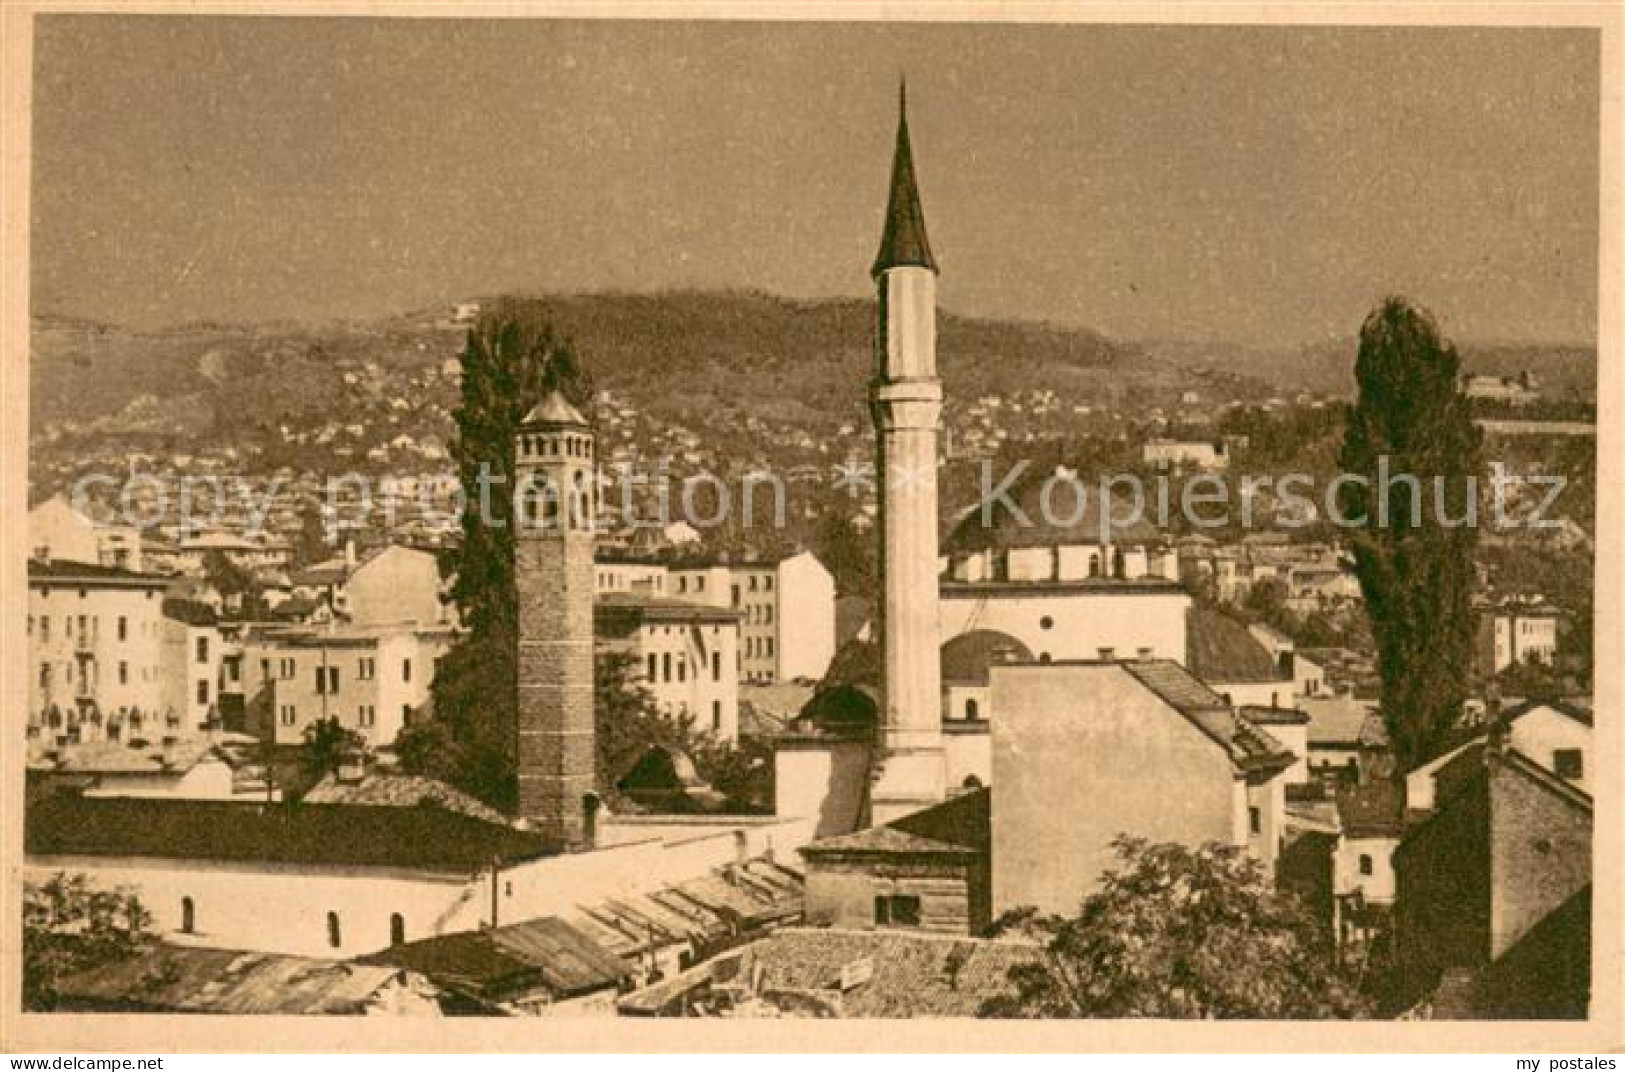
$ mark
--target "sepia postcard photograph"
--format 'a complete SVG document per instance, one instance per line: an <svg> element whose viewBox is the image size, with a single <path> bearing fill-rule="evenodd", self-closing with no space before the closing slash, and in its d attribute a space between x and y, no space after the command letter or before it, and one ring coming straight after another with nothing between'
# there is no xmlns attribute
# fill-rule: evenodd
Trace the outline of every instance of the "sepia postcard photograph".
<svg viewBox="0 0 1625 1072"><path fill-rule="evenodd" d="M1616 1054L1621 1050L1622 464L1619 6L903 6L831 8L37 4L5 14L4 457L1 1048L16 1052L725 1050L1421 1050Z"/></svg>

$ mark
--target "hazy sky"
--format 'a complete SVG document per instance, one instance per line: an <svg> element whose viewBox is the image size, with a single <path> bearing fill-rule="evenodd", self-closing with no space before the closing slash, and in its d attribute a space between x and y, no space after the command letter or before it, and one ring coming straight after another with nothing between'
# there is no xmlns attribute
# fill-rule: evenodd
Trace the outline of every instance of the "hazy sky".
<svg viewBox="0 0 1625 1072"><path fill-rule="evenodd" d="M147 326L198 318L242 320L368 316L497 291L752 287L792 296L863 295L884 209L899 71L909 73L912 139L946 308L1091 326L1123 338L1178 337L1288 343L1352 333L1375 298L1396 290L1429 304L1458 338L1589 342L1595 338L1599 47L1593 31L877 25L64 16L38 19L34 129L34 308Z"/></svg>

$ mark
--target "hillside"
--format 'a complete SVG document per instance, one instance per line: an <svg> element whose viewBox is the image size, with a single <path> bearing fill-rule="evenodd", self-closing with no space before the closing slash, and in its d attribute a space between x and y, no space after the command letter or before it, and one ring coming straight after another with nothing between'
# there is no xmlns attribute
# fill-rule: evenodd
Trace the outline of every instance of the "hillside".
<svg viewBox="0 0 1625 1072"><path fill-rule="evenodd" d="M600 385L680 412L736 410L819 423L860 407L869 368L872 303L852 300L797 302L756 294L694 292L651 295L609 294L537 299L561 332L574 340ZM462 334L425 313L366 324L239 326L197 325L147 335L80 321L37 320L34 327L31 413L36 430L58 421L81 423L125 417L140 425L143 395L174 401L175 416L202 430L217 417L241 418L245 401L257 415L310 414L339 405L344 393L335 382L341 370L368 359L407 375L458 352ZM1135 385L1171 387L1180 370L1147 359L1139 350L1086 332L1029 324L962 318L946 313L940 327L941 363L953 396L1017 393L1041 384L1060 393L1109 401Z"/></svg>

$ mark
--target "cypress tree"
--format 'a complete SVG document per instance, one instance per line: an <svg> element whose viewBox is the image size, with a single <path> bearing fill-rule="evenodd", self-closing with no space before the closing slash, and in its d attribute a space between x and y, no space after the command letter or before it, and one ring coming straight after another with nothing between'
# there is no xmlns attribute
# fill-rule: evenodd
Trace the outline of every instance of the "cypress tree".
<svg viewBox="0 0 1625 1072"><path fill-rule="evenodd" d="M1363 476L1369 484L1343 482L1340 505L1344 520L1354 526L1351 538L1357 572L1376 645L1383 717L1401 769L1410 770L1444 751L1467 695L1476 631L1472 605L1481 437L1459 384L1459 360L1454 348L1441 337L1431 315L1399 298L1388 298L1371 313L1362 326L1355 368L1359 396L1350 410L1340 462L1344 473Z"/></svg>
<svg viewBox="0 0 1625 1072"><path fill-rule="evenodd" d="M442 777L494 805L512 810L516 802L513 732L517 691L518 610L514 568L515 536L512 514L515 473L514 435L525 414L552 390L558 389L590 419L594 388L568 343L555 332L536 303L509 300L488 309L469 332L462 355L461 401L453 416L458 433L452 449L464 495L460 542L442 564L455 575L451 593L468 631L441 662L432 685L435 721L405 733L397 748L407 769Z"/></svg>

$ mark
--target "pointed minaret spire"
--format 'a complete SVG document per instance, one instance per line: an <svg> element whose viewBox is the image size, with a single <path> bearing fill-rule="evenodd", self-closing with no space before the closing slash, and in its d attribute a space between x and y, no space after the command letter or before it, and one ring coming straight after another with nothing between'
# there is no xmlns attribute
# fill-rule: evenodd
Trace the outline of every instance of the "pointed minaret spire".
<svg viewBox="0 0 1625 1072"><path fill-rule="evenodd" d="M924 267L934 271L938 270L930 249L913 163L907 123L906 79L900 83L900 109L888 206L883 237L871 274L876 276L889 269L904 266Z"/></svg>

